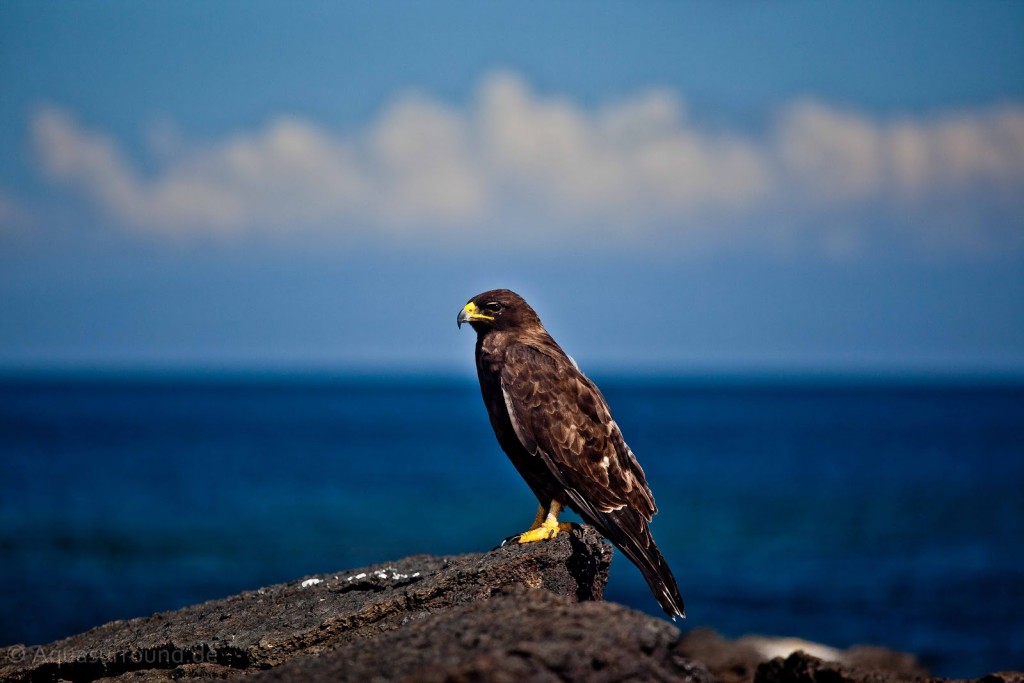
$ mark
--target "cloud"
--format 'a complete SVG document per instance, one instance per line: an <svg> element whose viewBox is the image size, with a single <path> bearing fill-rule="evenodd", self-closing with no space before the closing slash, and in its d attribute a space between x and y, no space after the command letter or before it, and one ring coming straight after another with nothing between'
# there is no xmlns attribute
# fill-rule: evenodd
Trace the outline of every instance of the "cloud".
<svg viewBox="0 0 1024 683"><path fill-rule="evenodd" d="M141 175L114 141L82 128L67 112L51 107L38 112L32 122L32 136L40 165L51 179L75 187L128 227L167 232L230 232L264 228L286 230L335 222L368 221L392 228L444 222L460 223L481 215L485 207L484 183L468 147L464 122L452 111L429 101L407 98L391 106L378 122L356 139L346 139L310 122L293 117L280 117L258 131L237 134L208 146L183 144L164 126L150 137L164 164L151 179Z"/></svg>
<svg viewBox="0 0 1024 683"><path fill-rule="evenodd" d="M494 76L484 83L474 117L481 129L477 144L493 183L521 200L539 202L548 210L581 216L604 215L609 211L643 220L714 206L744 207L764 196L769 188L769 171L752 144L734 136L702 134L687 122L683 102L669 90L652 91L622 102L609 104L591 113L569 101L540 99L518 78L505 74Z"/></svg>
<svg viewBox="0 0 1024 683"><path fill-rule="evenodd" d="M535 230L578 233L598 224L633 235L656 229L680 232L717 221L733 225L752 222L765 211L805 219L818 213L870 207L896 211L925 210L936 203L976 205L1020 213L1024 181L1024 105L1002 105L929 117L881 118L808 100L782 107L759 132L713 129L690 118L683 96L668 88L655 89L590 108L566 97L537 94L521 77L507 71L486 75L469 103L457 108L423 95L400 94L363 128L346 134L295 116L281 116L258 129L239 132L212 142L188 142L166 123L150 135L155 171L144 173L116 140L80 125L71 113L52 107L39 110L30 122L36 158L49 178L81 193L127 228L169 234L314 230L455 239L508 221L510 216L530 216Z"/></svg>
<svg viewBox="0 0 1024 683"><path fill-rule="evenodd" d="M805 192L819 202L860 201L883 198L901 201L920 201L932 194L988 192L1008 195L1024 188L1024 106L1002 106L926 120L902 119L888 122L875 120L853 112L834 109L819 103L804 102L789 107L781 117L775 136L777 161L793 190Z"/></svg>

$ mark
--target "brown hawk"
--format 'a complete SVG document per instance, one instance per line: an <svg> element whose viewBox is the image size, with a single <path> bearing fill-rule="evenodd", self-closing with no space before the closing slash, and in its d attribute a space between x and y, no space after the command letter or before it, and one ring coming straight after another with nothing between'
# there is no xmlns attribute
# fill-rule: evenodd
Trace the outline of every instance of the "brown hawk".
<svg viewBox="0 0 1024 683"><path fill-rule="evenodd" d="M477 333L476 362L482 395L498 442L541 503L531 528L514 539L521 544L552 538L570 525L557 522L562 507L569 507L621 550L640 570L663 609L672 617L684 616L684 604L674 578L651 535L648 524L657 509L643 471L621 434L601 393L546 331L536 313L523 298L508 289L497 289L474 296L457 315L458 326L467 321Z"/></svg>

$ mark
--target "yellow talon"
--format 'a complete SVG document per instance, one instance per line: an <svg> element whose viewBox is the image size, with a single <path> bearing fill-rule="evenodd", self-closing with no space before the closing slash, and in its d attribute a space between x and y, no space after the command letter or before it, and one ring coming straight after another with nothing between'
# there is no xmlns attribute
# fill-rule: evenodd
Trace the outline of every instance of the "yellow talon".
<svg viewBox="0 0 1024 683"><path fill-rule="evenodd" d="M521 544L545 540L555 537L559 531L560 524L555 520L548 518L539 526L520 535L517 542Z"/></svg>
<svg viewBox="0 0 1024 683"><path fill-rule="evenodd" d="M558 523L558 517L562 506L553 500L546 514L543 505L539 510L533 525L529 530L519 535L517 543L522 544L551 539L562 531L568 531L572 529L572 523Z"/></svg>

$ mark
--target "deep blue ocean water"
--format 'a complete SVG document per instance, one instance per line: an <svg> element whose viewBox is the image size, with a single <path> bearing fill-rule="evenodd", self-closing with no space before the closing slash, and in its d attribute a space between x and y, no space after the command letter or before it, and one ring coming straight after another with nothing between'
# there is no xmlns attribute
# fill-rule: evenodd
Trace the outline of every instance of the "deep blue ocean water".
<svg viewBox="0 0 1024 683"><path fill-rule="evenodd" d="M48 642L116 618L139 616L314 573L336 571L414 554L484 551L530 524L537 504L493 440L475 382L467 379L107 378L5 380L0 383L0 644ZM973 676L1000 669L1024 669L1024 385L858 382L625 381L598 380L625 435L644 467L661 510L653 525L655 537L679 579L689 614L682 627L710 626L729 636L756 633L801 637L839 647L868 642L917 653L936 675ZM653 614L660 612L638 572L617 554L606 597Z"/></svg>

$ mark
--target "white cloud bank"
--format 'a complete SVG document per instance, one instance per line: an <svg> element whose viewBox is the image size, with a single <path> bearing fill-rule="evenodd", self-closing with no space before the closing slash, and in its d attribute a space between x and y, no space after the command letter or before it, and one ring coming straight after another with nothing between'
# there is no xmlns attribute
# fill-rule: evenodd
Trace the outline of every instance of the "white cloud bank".
<svg viewBox="0 0 1024 683"><path fill-rule="evenodd" d="M298 117L281 117L258 129L203 143L182 141L172 129L157 129L151 139L155 170L141 172L116 140L81 126L70 113L53 107L38 111L31 122L34 151L48 178L78 190L128 228L172 234L310 230L458 237L517 216L529 216L538 229L582 230L595 223L633 233L657 226L683 232L685 224L724 218L734 222L752 219L763 210L799 215L867 206L913 209L937 202L978 202L1020 214L1024 189L1024 105L995 106L929 118L884 120L810 101L796 102L777 113L760 133L712 129L692 121L681 96L669 89L652 90L590 109L568 98L539 95L514 73L495 72L483 79L472 102L459 109L422 96L401 95L364 128L346 135Z"/></svg>

